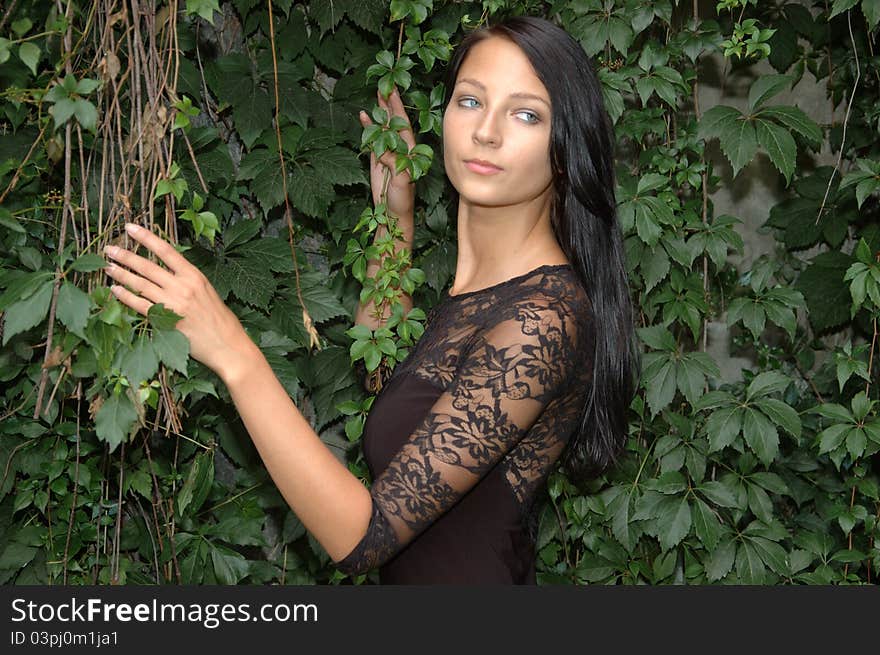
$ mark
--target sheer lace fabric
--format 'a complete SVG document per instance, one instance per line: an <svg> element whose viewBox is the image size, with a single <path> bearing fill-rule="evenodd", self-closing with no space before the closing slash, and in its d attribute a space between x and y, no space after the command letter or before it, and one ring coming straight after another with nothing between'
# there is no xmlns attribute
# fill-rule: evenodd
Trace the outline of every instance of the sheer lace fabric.
<svg viewBox="0 0 880 655"><path fill-rule="evenodd" d="M573 433L592 380L593 322L590 304L570 265L548 265L486 289L445 297L428 314L425 333L381 389L366 423L363 444L372 479L373 511L367 532L349 555L334 564L349 574L364 572L395 559L406 559L406 571L420 570L418 547L423 533L448 529L450 535L475 534L469 553L480 558L479 543L491 545L483 548L485 557L497 557L503 524L481 515L511 502L518 510L517 520L523 526L538 487L543 483ZM482 493L480 510L458 508L465 496ZM432 547L433 570L437 570L438 548ZM401 565L394 578L401 581L408 576ZM513 565L501 555L500 568ZM532 553L516 553L517 557L531 558ZM411 549L406 558L396 556ZM434 541L448 538L434 534Z"/></svg>

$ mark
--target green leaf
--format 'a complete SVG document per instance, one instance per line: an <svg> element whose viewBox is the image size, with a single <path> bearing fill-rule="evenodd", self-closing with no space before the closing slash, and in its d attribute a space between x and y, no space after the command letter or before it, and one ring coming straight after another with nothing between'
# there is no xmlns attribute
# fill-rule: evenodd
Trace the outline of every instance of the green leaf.
<svg viewBox="0 0 880 655"><path fill-rule="evenodd" d="M721 535L721 525L712 509L704 502L700 499L697 499L694 504L695 510L693 517L695 532L697 536L706 548L710 552L716 548Z"/></svg>
<svg viewBox="0 0 880 655"><path fill-rule="evenodd" d="M21 60L31 71L33 75L37 75L37 67L41 52L38 46L31 42L25 42L20 45L18 55Z"/></svg>
<svg viewBox="0 0 880 655"><path fill-rule="evenodd" d="M790 86L792 79L786 75L771 74L759 77L752 85L750 89L748 102L749 112L754 113L757 108L769 99L779 94Z"/></svg>
<svg viewBox="0 0 880 655"><path fill-rule="evenodd" d="M731 540L724 543L713 551L708 561L705 566L708 581L713 582L724 578L731 570L734 564L736 552L736 542Z"/></svg>
<svg viewBox="0 0 880 655"><path fill-rule="evenodd" d="M149 324L154 328L158 330L170 330L176 327L177 322L183 319L183 316L178 315L172 310L165 307L163 303L155 303L148 309L147 317Z"/></svg>
<svg viewBox="0 0 880 655"><path fill-rule="evenodd" d="M733 491L723 483L719 481L708 480L698 486L696 490L701 493L714 503L720 506L730 508L737 508L739 504Z"/></svg>
<svg viewBox="0 0 880 655"><path fill-rule="evenodd" d="M189 16L196 14L208 22L213 25L213 12L221 13L218 2L218 0L186 0L186 12Z"/></svg>
<svg viewBox="0 0 880 655"><path fill-rule="evenodd" d="M714 137L720 137L724 131L735 125L736 121L742 117L742 113L736 109L728 106L718 105L707 110L700 119L698 129L698 133L700 137L707 140Z"/></svg>
<svg viewBox="0 0 880 655"><path fill-rule="evenodd" d="M84 253L75 260L71 266L72 269L81 272L92 272L104 268L108 262L101 256L94 253Z"/></svg>
<svg viewBox="0 0 880 655"><path fill-rule="evenodd" d="M143 380L151 380L157 373L159 362L152 343L142 334L132 349L123 356L121 367L122 373L127 377L132 388L137 389Z"/></svg>
<svg viewBox="0 0 880 655"><path fill-rule="evenodd" d="M134 423L137 419L137 413L134 406L128 396L124 393L113 394L103 402L95 417L95 428L98 438L108 444L111 452L115 451L116 447L127 437Z"/></svg>
<svg viewBox="0 0 880 655"><path fill-rule="evenodd" d="M229 256L225 260L227 271L231 278L231 285L233 293L241 300L249 304L262 309L267 309L269 303L275 292L277 285L277 279L263 267L261 262L246 258Z"/></svg>
<svg viewBox="0 0 880 655"><path fill-rule="evenodd" d="M800 109L798 107L781 105L765 108L757 115L763 118L767 118L774 119L785 127L800 134L810 142L817 146L821 144L823 137L822 129Z"/></svg>
<svg viewBox="0 0 880 655"><path fill-rule="evenodd" d="M84 331L91 307L91 302L88 295L70 282L64 280L59 291L56 314L58 319L73 333L82 338L86 338Z"/></svg>
<svg viewBox="0 0 880 655"><path fill-rule="evenodd" d="M653 357L645 356L645 362L653 362L646 367L643 376L647 399L653 415L657 414L671 402L676 390L676 366L667 355L660 354Z"/></svg>
<svg viewBox="0 0 880 655"><path fill-rule="evenodd" d="M847 434L846 441L846 447L851 457L855 460L863 455L867 444L867 439L865 430L858 428L852 430Z"/></svg>
<svg viewBox="0 0 880 655"><path fill-rule="evenodd" d="M272 271L280 273L288 273L294 270L290 244L286 239L269 237L248 242L236 248L234 252L245 256L248 262L259 262L259 266L268 268Z"/></svg>
<svg viewBox="0 0 880 655"><path fill-rule="evenodd" d="M641 265L641 269L645 282L645 294L651 291L668 273L670 269L670 264L669 257L663 248L657 246L651 255L646 258Z"/></svg>
<svg viewBox="0 0 880 655"><path fill-rule="evenodd" d="M875 30L880 20L880 3L863 0L861 6L862 11L864 15L870 31Z"/></svg>
<svg viewBox="0 0 880 655"><path fill-rule="evenodd" d="M187 337L178 330L154 330L152 337L154 351L163 364L187 376L188 361L190 353L190 343Z"/></svg>
<svg viewBox="0 0 880 655"><path fill-rule="evenodd" d="M671 332L665 327L661 325L655 325L642 328L637 328L637 332L640 338L645 344L654 349L671 352L676 351L676 344L675 339Z"/></svg>
<svg viewBox="0 0 880 655"><path fill-rule="evenodd" d="M860 0L834 0L829 16L829 20L842 13L855 7L855 5L859 4ZM870 4L870 2L863 2L863 7Z"/></svg>
<svg viewBox="0 0 880 655"><path fill-rule="evenodd" d="M709 439L709 452L721 451L724 447L731 445L742 429L743 415L743 410L738 407L728 407L714 411L706 422L705 429Z"/></svg>
<svg viewBox="0 0 880 655"><path fill-rule="evenodd" d="M662 550L667 550L677 545L690 531L692 523L691 509L687 499L669 498L668 502L664 502L658 518L658 536Z"/></svg>
<svg viewBox="0 0 880 655"><path fill-rule="evenodd" d="M775 572L779 575L784 576L788 575L791 569L791 566L788 555L783 547L777 543L768 539L761 537L751 537L750 540L756 552L760 554L762 560L766 564Z"/></svg>
<svg viewBox="0 0 880 655"><path fill-rule="evenodd" d="M720 144L722 151L730 162L733 169L733 175L736 176L742 168L753 160L758 146L756 132L753 122L744 119L735 121L732 125L727 126L720 135Z"/></svg>
<svg viewBox="0 0 880 655"><path fill-rule="evenodd" d="M750 407L744 409L743 432L745 440L748 445L764 465L768 467L778 454L779 444L778 433L775 426L761 413Z"/></svg>
<svg viewBox="0 0 880 655"><path fill-rule="evenodd" d="M13 336L26 331L41 323L47 316L53 293L53 280L47 280L29 296L12 304L6 309L2 345L6 345Z"/></svg>
<svg viewBox="0 0 880 655"><path fill-rule="evenodd" d="M818 255L812 259L809 266L801 272L795 284L795 288L802 293L807 304L809 320L814 332L822 332L841 325L850 320L849 306L851 301L849 287L844 281L844 274L853 261L852 257L839 251L829 251Z"/></svg>
<svg viewBox="0 0 880 655"><path fill-rule="evenodd" d="M11 542L6 547L0 557L0 570L6 571L9 570L17 570L24 567L32 561L39 549L36 547L15 542Z"/></svg>
<svg viewBox="0 0 880 655"><path fill-rule="evenodd" d="M74 101L74 113L78 122L82 128L93 133L97 132L96 131L98 114L95 106L89 101L82 99L78 99Z"/></svg>
<svg viewBox="0 0 880 655"><path fill-rule="evenodd" d="M212 544L211 549L211 556L215 575L219 584L236 585L249 574L249 567L248 562L243 555L232 550Z"/></svg>
<svg viewBox="0 0 880 655"><path fill-rule="evenodd" d="M766 150L772 162L785 177L787 186L791 181L791 177L794 170L797 148L794 140L787 130L773 123L757 118L755 122L757 141Z"/></svg>
<svg viewBox="0 0 880 655"><path fill-rule="evenodd" d="M736 567L737 575L741 584L752 585L759 585L764 583L764 577L766 572L766 568L760 556L751 544L745 542L740 544L736 557Z"/></svg>
<svg viewBox="0 0 880 655"><path fill-rule="evenodd" d="M764 397L755 400L754 405L758 408L775 424L781 427L787 432L798 439L801 434L802 426L800 418L797 412L787 404L780 400Z"/></svg>
<svg viewBox="0 0 880 655"><path fill-rule="evenodd" d="M777 371L765 371L756 376L749 385L746 391L746 399L751 400L774 393L778 393L784 391L791 382L789 377Z"/></svg>
<svg viewBox="0 0 880 655"><path fill-rule="evenodd" d="M817 435L820 444L819 455L834 451L839 448L848 432L853 429L851 425L847 424L837 424L826 429Z"/></svg>
<svg viewBox="0 0 880 655"><path fill-rule="evenodd" d="M203 505L213 483L214 475L214 464L212 452L200 452L193 459L185 482L177 496L177 516L181 518L191 505L193 513Z"/></svg>

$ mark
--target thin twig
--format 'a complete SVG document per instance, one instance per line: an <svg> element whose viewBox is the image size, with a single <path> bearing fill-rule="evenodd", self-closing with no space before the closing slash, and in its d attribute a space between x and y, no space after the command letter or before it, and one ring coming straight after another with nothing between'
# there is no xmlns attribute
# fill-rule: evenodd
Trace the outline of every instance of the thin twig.
<svg viewBox="0 0 880 655"><path fill-rule="evenodd" d="M846 132L850 113L860 77L860 68L858 55L851 24L851 10L846 10L849 33L853 49L853 53L856 66L856 75L843 123L843 132L836 162L828 182L818 213L815 223L817 226L821 217L828 197L833 179L835 174L839 169L842 157L845 147Z"/></svg>

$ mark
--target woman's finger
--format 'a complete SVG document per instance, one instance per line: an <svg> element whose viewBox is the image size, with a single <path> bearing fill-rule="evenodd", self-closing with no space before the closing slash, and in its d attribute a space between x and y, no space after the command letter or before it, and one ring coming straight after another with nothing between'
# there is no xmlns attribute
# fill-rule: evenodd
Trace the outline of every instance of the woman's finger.
<svg viewBox="0 0 880 655"><path fill-rule="evenodd" d="M393 111L393 114L405 119L409 125L409 118L407 114L401 98L396 87L395 86L390 98L390 105ZM409 129L401 130L400 134L411 150L416 144L415 140L410 127Z"/></svg>
<svg viewBox="0 0 880 655"><path fill-rule="evenodd" d="M153 303L131 292L120 285L114 285L110 288L119 301L130 307L142 315L146 316Z"/></svg>
<svg viewBox="0 0 880 655"><path fill-rule="evenodd" d="M158 256L174 274L179 274L188 272L194 268L181 254L177 252L171 244L154 234L149 230L131 223L126 223L125 228L129 235L136 241Z"/></svg>
<svg viewBox="0 0 880 655"><path fill-rule="evenodd" d="M158 287L167 288L173 284L173 275L153 262L130 251L114 246L105 246L104 253L110 258L117 261L135 271Z"/></svg>
<svg viewBox="0 0 880 655"><path fill-rule="evenodd" d="M131 272L121 267L111 263L104 269L106 274L113 279L131 289L152 302L161 302L163 297L162 289L150 281Z"/></svg>

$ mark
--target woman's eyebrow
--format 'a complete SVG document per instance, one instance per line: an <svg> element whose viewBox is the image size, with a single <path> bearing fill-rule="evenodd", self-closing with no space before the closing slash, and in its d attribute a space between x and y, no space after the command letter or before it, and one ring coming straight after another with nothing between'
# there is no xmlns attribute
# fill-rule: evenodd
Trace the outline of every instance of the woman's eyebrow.
<svg viewBox="0 0 880 655"><path fill-rule="evenodd" d="M543 98L534 94L523 92L510 93L509 97L527 99L533 99L542 102L549 108L550 104ZM486 86L482 83L476 80L469 78L462 78L458 80L458 84L465 83L469 83L476 86L486 92Z"/></svg>

